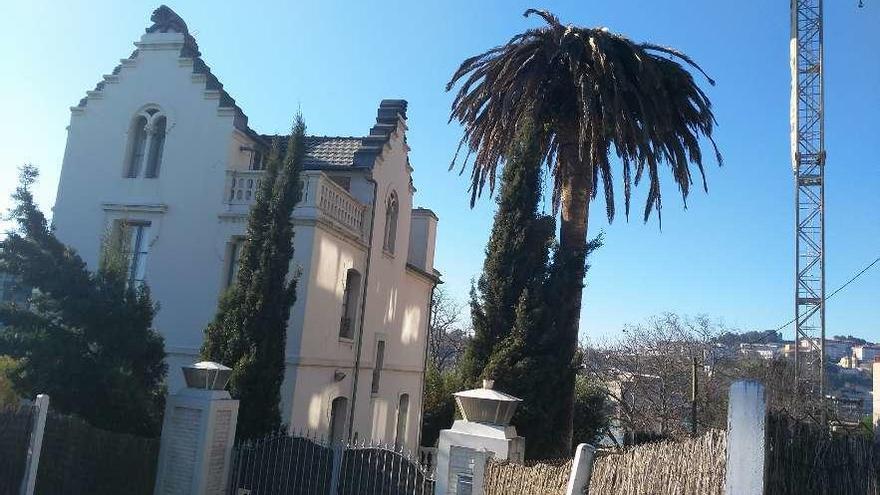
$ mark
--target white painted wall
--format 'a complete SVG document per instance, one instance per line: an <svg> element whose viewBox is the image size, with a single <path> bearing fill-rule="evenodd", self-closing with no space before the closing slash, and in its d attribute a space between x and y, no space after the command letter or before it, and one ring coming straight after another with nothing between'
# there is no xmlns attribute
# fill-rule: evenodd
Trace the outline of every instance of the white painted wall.
<svg viewBox="0 0 880 495"><path fill-rule="evenodd" d="M103 233L115 218L142 219L152 221L146 280L162 306L154 323L165 336L170 365L174 368L189 361L202 342L201 330L213 314L220 288L217 267L221 256L214 242L220 228L217 215L224 188L224 172L229 162L229 144L233 129L233 115L218 108L218 100L206 98L204 81L194 81L191 67L178 57L183 34L144 34L137 58L124 63L119 74L81 110L73 111L53 218L59 239L75 247L91 268L96 267ZM147 104L158 105L169 118L160 176L156 179L124 178L126 144L131 121L136 112ZM183 384L172 371L169 375L172 392ZM117 205L113 210L103 205Z"/></svg>
<svg viewBox="0 0 880 495"><path fill-rule="evenodd" d="M218 93L205 90L204 76L193 75L192 60L179 57L183 34L157 33L142 36L137 57L123 62L119 75L109 77L102 91L91 93L86 106L73 109L54 214L58 237L75 248L92 269L97 265L103 232L118 218L151 221L146 280L161 307L154 324L166 338L170 393L183 387L178 367L195 361L206 326L214 316L219 295L225 290L230 241L245 232L247 205L227 205L227 170L248 170L250 154L240 149L253 144L251 137L234 126L235 109L219 108ZM410 394L406 446L416 448L419 433L429 300L434 281L433 254L437 218L427 210L417 210L415 245L409 246L413 190L404 135L407 127L403 119L373 169L351 170L351 194L370 209L375 185L378 196L371 248L368 234L359 240L316 218L314 209L299 208L294 214L295 236L291 272L300 274L296 303L292 309L286 345L287 368L282 389L284 422L295 428L305 428L326 434L329 430L330 402L339 395L353 399L355 374L359 375L354 427L359 437L393 441L400 393ZM146 104L159 106L168 117L168 128L159 178L124 178L127 135L134 114ZM352 267L369 277L363 319L361 367L355 372L357 339L339 339L343 289L347 269ZM395 254L382 252L386 196L393 190L399 195L400 211ZM369 394L377 337L381 334L386 340L385 364L379 394ZM418 270L406 267L413 252Z"/></svg>

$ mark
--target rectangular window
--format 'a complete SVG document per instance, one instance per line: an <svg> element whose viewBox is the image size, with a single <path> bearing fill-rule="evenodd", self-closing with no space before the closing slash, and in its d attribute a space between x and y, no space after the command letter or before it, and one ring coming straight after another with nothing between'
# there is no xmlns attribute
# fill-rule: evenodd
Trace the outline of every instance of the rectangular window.
<svg viewBox="0 0 880 495"><path fill-rule="evenodd" d="M125 220L117 222L117 230L123 252L128 261L128 274L127 276L129 284L139 283L143 283L145 279L146 265L149 252L149 232L150 222L144 221L136 221Z"/></svg>
<svg viewBox="0 0 880 495"><path fill-rule="evenodd" d="M253 150L251 155L251 159L250 170L265 170L264 155L258 150Z"/></svg>
<svg viewBox="0 0 880 495"><path fill-rule="evenodd" d="M229 254L226 269L226 287L229 287L235 283L239 269L241 254L244 242L243 238L234 237L229 244Z"/></svg>
<svg viewBox="0 0 880 495"><path fill-rule="evenodd" d="M380 339L377 343L376 357L373 371L371 387L371 394L378 394L379 390L382 369L384 365L385 341Z"/></svg>

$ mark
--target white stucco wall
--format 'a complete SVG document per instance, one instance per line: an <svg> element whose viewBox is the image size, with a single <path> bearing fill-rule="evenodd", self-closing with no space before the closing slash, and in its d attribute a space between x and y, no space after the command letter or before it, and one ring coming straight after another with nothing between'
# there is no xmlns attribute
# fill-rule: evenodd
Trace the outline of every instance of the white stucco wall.
<svg viewBox="0 0 880 495"><path fill-rule="evenodd" d="M59 238L76 248L91 268L95 268L99 256L102 234L115 218L151 220L146 280L163 305L154 322L165 336L169 362L175 367L183 354L190 354L201 345L201 329L214 313L220 280L217 274L218 253L212 241L218 234L217 210L223 197L224 173L230 158L228 144L233 131L233 114L218 108L218 100L206 98L204 81L194 81L191 67L180 61L180 47L168 41L182 41L182 35L173 33L161 35L145 35L137 57L124 65L114 82L108 82L100 94L90 98L83 109L72 113L68 139L53 217ZM154 179L124 177L126 147L130 125L136 112L148 104L158 106L168 117L167 134L159 177ZM178 373L170 373L172 389L179 387Z"/></svg>

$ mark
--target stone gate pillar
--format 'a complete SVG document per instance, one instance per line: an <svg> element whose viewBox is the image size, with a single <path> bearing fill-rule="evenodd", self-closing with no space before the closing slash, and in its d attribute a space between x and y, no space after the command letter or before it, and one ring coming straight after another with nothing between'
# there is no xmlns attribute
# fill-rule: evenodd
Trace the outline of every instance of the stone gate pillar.
<svg viewBox="0 0 880 495"><path fill-rule="evenodd" d="M872 364L872 422L875 440L876 441L880 441L880 356L876 356Z"/></svg>
<svg viewBox="0 0 880 495"><path fill-rule="evenodd" d="M484 380L482 388L455 393L456 404L463 419L455 421L451 428L441 431L438 442L435 495L449 495L467 493L478 495L483 493L483 475L486 461L492 457L519 463L523 461L526 439L517 435L516 428L509 423L521 399L493 390L493 380Z"/></svg>
<svg viewBox="0 0 880 495"><path fill-rule="evenodd" d="M187 386L168 398L165 411L154 495L224 495L226 488L232 449L234 442L239 403L224 390L232 369L214 362L200 362L182 368Z"/></svg>

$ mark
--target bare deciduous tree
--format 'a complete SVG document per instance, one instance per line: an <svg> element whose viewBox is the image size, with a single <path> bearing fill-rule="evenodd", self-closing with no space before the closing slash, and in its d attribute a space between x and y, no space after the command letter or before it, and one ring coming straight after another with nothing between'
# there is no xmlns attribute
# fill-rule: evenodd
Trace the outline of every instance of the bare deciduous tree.
<svg viewBox="0 0 880 495"><path fill-rule="evenodd" d="M628 433L650 433L666 436L684 435L691 431L692 419L692 376L696 368L698 386L696 395L698 428L716 427L724 418L726 379L718 371L718 367L728 354L714 344L715 340L722 332L719 325L704 317L687 318L668 313L649 319L646 323L624 327L622 338L612 343L585 350L584 367L586 372L605 384L608 395L615 407L615 424Z"/></svg>
<svg viewBox="0 0 880 495"><path fill-rule="evenodd" d="M463 354L471 333L462 318L464 306L451 297L446 290L438 287L432 295L428 347L428 356L431 365L441 372L448 371L455 367Z"/></svg>
<svg viewBox="0 0 880 495"><path fill-rule="evenodd" d="M696 424L698 432L710 428L724 428L726 424L727 398L730 382L742 379L758 380L766 386L769 410L802 420L819 421L822 415L822 405L817 396L802 387L796 391L793 386L793 363L784 358L766 359L745 356L739 353L739 344L754 335L765 336L766 332L733 333L705 316L689 318L666 312L641 324L626 326L620 339L595 347L585 347L583 365L586 374L602 382L615 409L613 424L628 434L644 433L665 436L682 436L692 432L693 417L692 386L696 374Z"/></svg>

